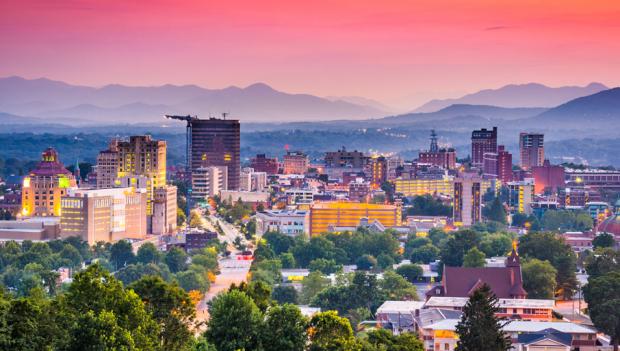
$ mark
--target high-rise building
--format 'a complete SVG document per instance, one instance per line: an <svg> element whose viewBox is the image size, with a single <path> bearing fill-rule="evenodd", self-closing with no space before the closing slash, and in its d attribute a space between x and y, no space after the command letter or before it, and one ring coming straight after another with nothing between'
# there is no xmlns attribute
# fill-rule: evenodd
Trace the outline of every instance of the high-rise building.
<svg viewBox="0 0 620 351"><path fill-rule="evenodd" d="M309 159L307 155L300 151L293 152L287 151L287 153L283 158L283 174L304 174L307 172L309 165Z"/></svg>
<svg viewBox="0 0 620 351"><path fill-rule="evenodd" d="M362 178L357 178L356 180L349 183L349 194L348 198L352 201L363 202L367 202L369 197L370 191L370 184Z"/></svg>
<svg viewBox="0 0 620 351"><path fill-rule="evenodd" d="M368 166L368 173L370 177L371 184L374 189L379 188L383 183L387 181L388 165L387 159L383 156L375 156L370 159Z"/></svg>
<svg viewBox="0 0 620 351"><path fill-rule="evenodd" d="M61 197L65 195L68 189L76 187L77 185L75 178L71 172L69 172L59 160L57 151L52 148L48 148L42 154L42 158L34 170L33 170L23 179L22 190L22 205L21 216L60 216L61 212Z"/></svg>
<svg viewBox="0 0 620 351"><path fill-rule="evenodd" d="M484 153L497 153L497 127L493 127L492 131L484 128L480 130L475 130L472 132L471 143L472 143L471 158L472 165L475 167L482 167L483 165Z"/></svg>
<svg viewBox="0 0 620 351"><path fill-rule="evenodd" d="M483 174L486 179L498 179L504 183L512 181L512 155L507 151L503 145L499 145L496 152L485 152L483 158Z"/></svg>
<svg viewBox="0 0 620 351"><path fill-rule="evenodd" d="M71 189L67 191L67 195L62 197L61 226L61 237L78 236L92 245L99 241L110 242L131 238L136 239L141 239L145 237L147 232L147 218L146 214L147 196L144 190L132 188L113 188L109 189Z"/></svg>
<svg viewBox="0 0 620 351"><path fill-rule="evenodd" d="M175 232L177 227L177 186L167 185L155 189L153 205L152 228L152 234L171 234Z"/></svg>
<svg viewBox="0 0 620 351"><path fill-rule="evenodd" d="M426 163L436 165L442 167L446 169L454 169L456 166L456 152L454 148L439 148L437 141L437 135L434 130L431 130L431 141L429 150L420 152L419 154L418 161L420 163Z"/></svg>
<svg viewBox="0 0 620 351"><path fill-rule="evenodd" d="M166 186L166 142L162 140L153 140L150 135L144 135L142 136L131 136L127 141L114 140L109 144L109 149L101 152L97 158L97 188L103 189L122 186L121 179L126 179L136 177L144 177L146 180L144 187L147 193L147 214L152 216L152 205L155 188Z"/></svg>
<svg viewBox="0 0 620 351"><path fill-rule="evenodd" d="M257 172L264 172L268 174L277 174L279 165L278 164L278 158L269 158L264 154L257 154L256 157L251 159L251 167Z"/></svg>
<svg viewBox="0 0 620 351"><path fill-rule="evenodd" d="M364 155L364 153L356 150L352 151L347 151L343 145L342 149L334 152L326 152L325 157L325 167L344 167L351 168L360 169L364 168L368 161L368 157Z"/></svg>
<svg viewBox="0 0 620 351"><path fill-rule="evenodd" d="M219 195L221 190L227 190L227 182L229 178L227 173L228 169L224 166L212 166L208 167L200 167L192 171L192 199L203 201L212 196Z"/></svg>
<svg viewBox="0 0 620 351"><path fill-rule="evenodd" d="M522 132L519 137L520 161L521 168L528 170L536 166L542 166L544 161L544 134L540 133L528 133Z"/></svg>
<svg viewBox="0 0 620 351"><path fill-rule="evenodd" d="M191 166L193 172L201 167L222 166L227 167L227 189L239 190L240 161L240 124L238 120L234 120L210 118L208 119L197 119L192 121L191 150Z"/></svg>
<svg viewBox="0 0 620 351"><path fill-rule="evenodd" d="M482 189L483 191L482 180L477 175L465 173L454 179L453 206L453 220L455 225L460 226L470 226L481 221Z"/></svg>
<svg viewBox="0 0 620 351"><path fill-rule="evenodd" d="M361 219L365 219L370 223L377 221L387 228L401 225L402 209L397 205L391 205L364 203L346 202L320 202L314 204L310 207L309 224L309 233L311 236L321 234L327 232L330 227L359 227Z"/></svg>

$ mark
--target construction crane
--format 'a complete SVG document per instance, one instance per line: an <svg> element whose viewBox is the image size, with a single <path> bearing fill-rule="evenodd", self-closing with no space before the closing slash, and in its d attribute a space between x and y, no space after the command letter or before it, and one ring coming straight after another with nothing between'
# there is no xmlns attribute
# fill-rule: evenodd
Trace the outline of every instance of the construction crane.
<svg viewBox="0 0 620 351"><path fill-rule="evenodd" d="M186 130L186 175L187 183L186 210L187 222L189 225L191 206L192 184L192 171L191 159L192 149L192 125L193 121L198 120L198 116L185 115L187 116L173 115L165 115L165 118L183 121L187 121Z"/></svg>

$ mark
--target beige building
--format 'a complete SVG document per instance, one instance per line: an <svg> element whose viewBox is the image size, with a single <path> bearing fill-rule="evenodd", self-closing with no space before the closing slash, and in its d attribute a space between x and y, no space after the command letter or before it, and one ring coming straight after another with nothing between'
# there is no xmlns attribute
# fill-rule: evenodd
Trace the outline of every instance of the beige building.
<svg viewBox="0 0 620 351"><path fill-rule="evenodd" d="M42 154L42 158L38 165L23 179L22 190L22 205L21 216L27 217L36 216L60 216L61 206L61 198L66 192L69 189L77 186L75 178L64 166L59 160L57 151L52 148L48 148Z"/></svg>
<svg viewBox="0 0 620 351"><path fill-rule="evenodd" d="M226 190L228 187L228 170L227 166L210 166L208 167L202 167L195 169L192 173L192 199L202 201L208 198L219 194L221 190Z"/></svg>
<svg viewBox="0 0 620 351"><path fill-rule="evenodd" d="M307 172L309 165L309 159L307 155L299 151L295 152L288 152L283 157L283 174L304 174Z"/></svg>
<svg viewBox="0 0 620 351"><path fill-rule="evenodd" d="M452 186L452 178L448 176L444 176L440 179L397 179L393 181L395 186L395 192L407 196L438 195L452 196L453 191Z"/></svg>
<svg viewBox="0 0 620 351"><path fill-rule="evenodd" d="M60 237L60 221L58 217L35 217L23 219L0 221L0 241L22 241L26 240L37 241L52 240Z"/></svg>
<svg viewBox="0 0 620 351"><path fill-rule="evenodd" d="M113 140L110 144L109 149L101 152L97 158L97 188L102 189L121 186L120 179L127 177L131 177L142 176L146 177L147 205L147 214L152 215L152 204L155 189L166 185L166 142L159 140L153 140L149 134L143 136L131 136L128 141Z"/></svg>
<svg viewBox="0 0 620 351"><path fill-rule="evenodd" d="M257 172L252 168L243 168L240 174L240 191L263 191L267 186L267 172Z"/></svg>
<svg viewBox="0 0 620 351"><path fill-rule="evenodd" d="M177 227L177 187L175 186L168 185L166 186L155 189L153 206L152 227L152 234L171 234L175 232Z"/></svg>
<svg viewBox="0 0 620 351"><path fill-rule="evenodd" d="M145 191L133 188L114 188L110 189L72 189L62 198L61 221L61 234L63 238L71 236L79 236L85 241L92 245L99 241L110 242L131 238L140 239L145 238L147 231L147 219L146 215L147 205L147 195Z"/></svg>

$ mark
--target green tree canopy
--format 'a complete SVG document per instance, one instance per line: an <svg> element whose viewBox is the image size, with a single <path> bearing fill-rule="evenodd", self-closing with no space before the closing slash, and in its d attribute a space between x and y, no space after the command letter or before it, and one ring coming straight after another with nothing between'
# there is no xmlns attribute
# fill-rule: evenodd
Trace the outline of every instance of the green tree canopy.
<svg viewBox="0 0 620 351"><path fill-rule="evenodd" d="M308 321L301 313L298 307L289 303L282 305L277 305L272 307L267 311L263 330L262 343L266 349L276 351L304 351L307 341L307 331Z"/></svg>
<svg viewBox="0 0 620 351"><path fill-rule="evenodd" d="M396 273L402 276L410 282L413 283L419 280L423 275L423 268L416 264L403 264L396 269Z"/></svg>
<svg viewBox="0 0 620 351"><path fill-rule="evenodd" d="M555 294L554 289L555 288L557 271L547 260L543 261L533 258L534 259L525 260L522 264L523 287L528 292L528 298L535 299L553 299Z"/></svg>
<svg viewBox="0 0 620 351"><path fill-rule="evenodd" d="M485 259L486 257L484 253L477 248L473 247L466 253L463 259L463 266L466 267L484 267L485 263Z"/></svg>

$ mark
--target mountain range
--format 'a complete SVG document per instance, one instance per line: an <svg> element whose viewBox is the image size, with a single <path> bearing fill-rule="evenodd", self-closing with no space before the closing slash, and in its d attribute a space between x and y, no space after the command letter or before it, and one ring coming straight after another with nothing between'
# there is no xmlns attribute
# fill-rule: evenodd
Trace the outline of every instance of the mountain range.
<svg viewBox="0 0 620 351"><path fill-rule="evenodd" d="M245 122L256 121L314 121L332 119L361 119L384 116L390 113L376 107L345 101L341 99L328 99L306 94L291 94L278 91L263 83L258 83L242 88L232 86L224 89L207 89L192 85L167 85L151 87L132 87L120 85L109 85L99 88L73 85L43 78L30 80L19 77L0 78L0 111L17 115L56 119L61 118L80 119L91 122L106 123L133 123L158 122L155 118L168 114L198 114L204 117L211 115L217 116L224 111Z"/></svg>
<svg viewBox="0 0 620 351"><path fill-rule="evenodd" d="M590 95L608 89L605 85L598 83L591 83L585 87L572 86L559 87L555 88L536 83L531 83L527 84L515 84L507 85L497 89L487 89L453 99L432 100L414 110L413 112L434 112L455 104L482 105L489 105L501 107L515 108L520 107L544 107L548 108L557 106L579 97Z"/></svg>

